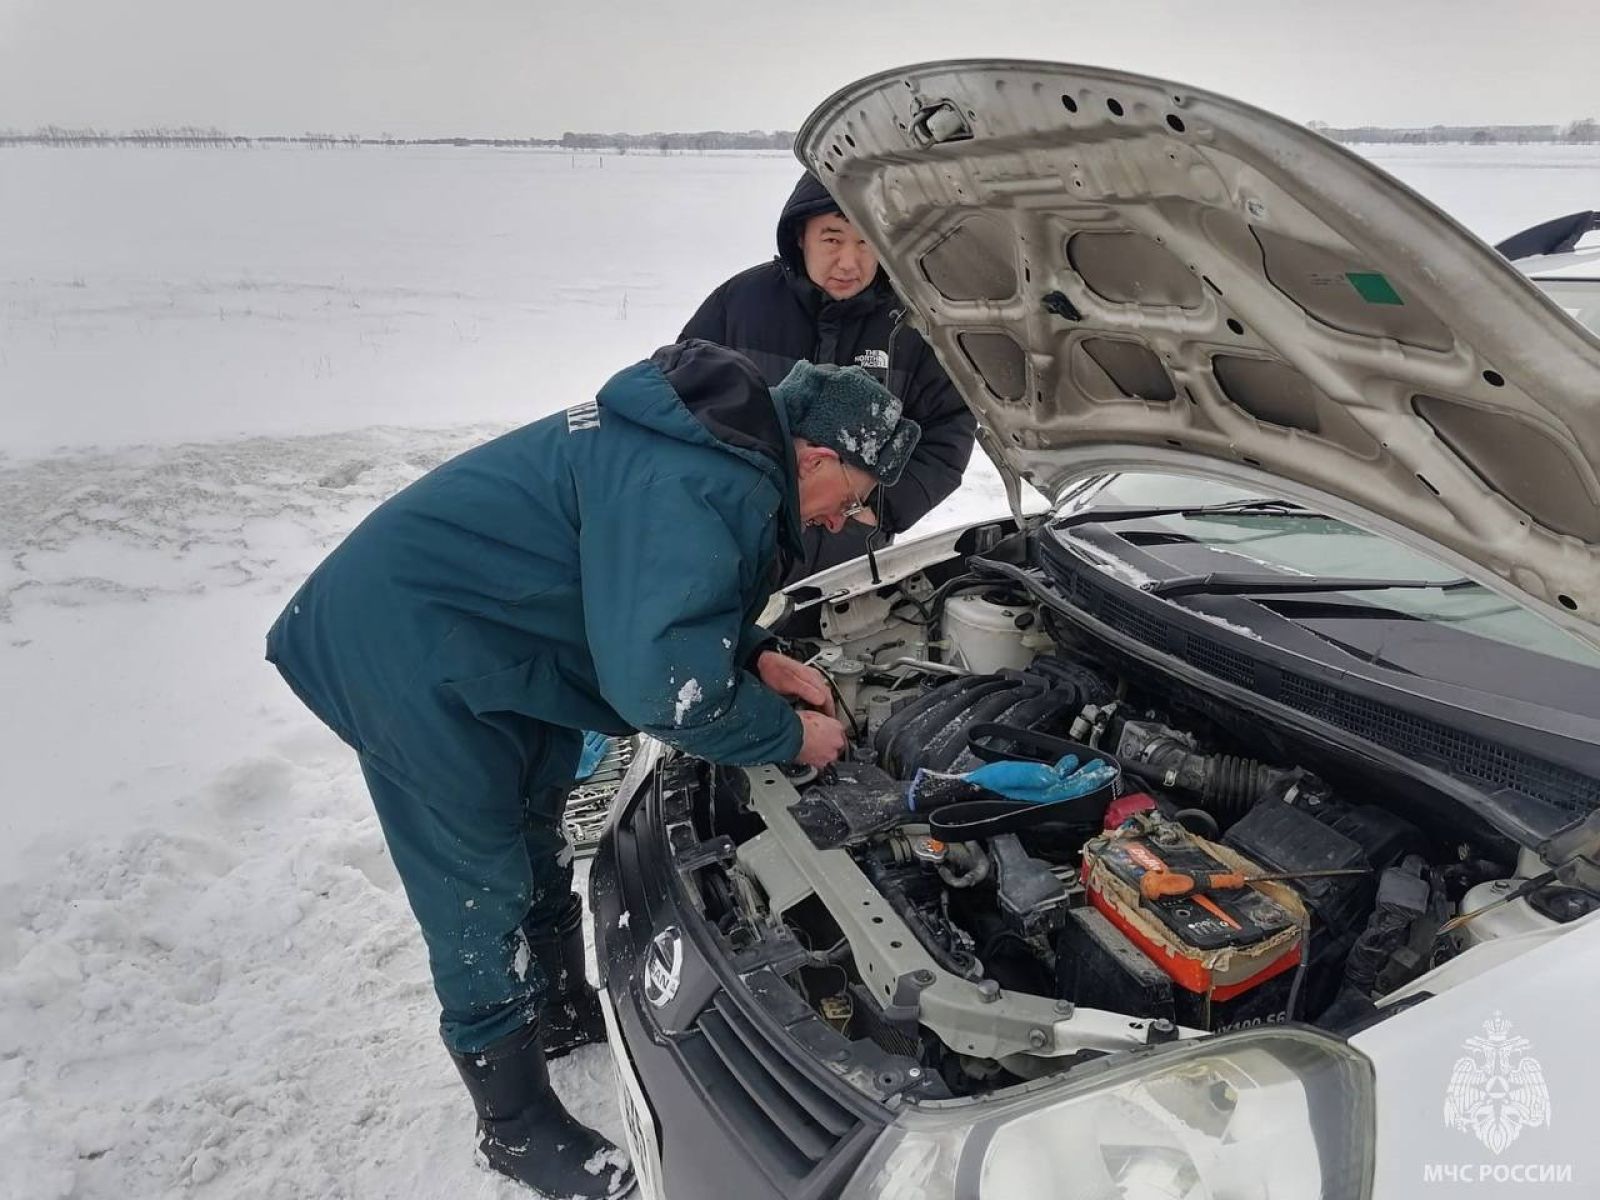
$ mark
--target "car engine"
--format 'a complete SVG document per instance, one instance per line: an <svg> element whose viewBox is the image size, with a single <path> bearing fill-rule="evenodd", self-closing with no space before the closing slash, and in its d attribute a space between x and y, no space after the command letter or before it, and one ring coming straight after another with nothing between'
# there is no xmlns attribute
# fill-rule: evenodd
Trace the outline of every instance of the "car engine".
<svg viewBox="0 0 1600 1200"><path fill-rule="evenodd" d="M1021 591L991 579L956 576L940 584L921 576L825 610L811 633L790 645L827 674L853 741L850 759L820 773L797 769L786 781L797 797L786 809L818 856L842 851L937 966L997 1007L1017 997L1051 1002L1056 1013L1098 1012L1136 1020L1149 1041L1291 1020L1348 1030L1377 1017L1376 1001L1492 932L1492 924L1446 932L1445 924L1517 875L1516 849L1492 833L1441 820L1442 808L1396 781L1322 748L1298 753L1294 740L1227 706L1124 666L1059 624ZM934 1031L910 1018L918 1009L873 973L826 888L793 903L778 895L787 885L748 839L760 829L738 787L718 789L707 823L743 844L723 880L707 892L707 910L732 946L751 945L779 927L805 950L789 981L834 1028L935 1068L955 1095L1062 1068L1024 1054L962 1053L962 1012ZM989 761L1057 762L1065 751L1115 769L1117 783L1073 802L1018 812L960 778ZM1251 880L1153 895L1153 876ZM1524 917L1552 898L1519 897Z"/></svg>

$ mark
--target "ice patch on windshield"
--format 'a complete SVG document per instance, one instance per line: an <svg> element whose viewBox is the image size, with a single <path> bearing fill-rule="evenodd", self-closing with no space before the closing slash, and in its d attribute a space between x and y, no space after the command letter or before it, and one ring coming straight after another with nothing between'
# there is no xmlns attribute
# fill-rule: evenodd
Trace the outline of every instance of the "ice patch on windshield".
<svg viewBox="0 0 1600 1200"><path fill-rule="evenodd" d="M1096 559L1091 562L1100 571L1142 590L1154 583L1153 579L1129 565L1114 559Z"/></svg>
<svg viewBox="0 0 1600 1200"><path fill-rule="evenodd" d="M1121 560L1100 555L1076 539L1070 539L1074 549L1087 561L1102 572L1136 588L1144 590L1154 583L1154 579ZM1223 627L1235 633L1253 640L1262 640L1260 634L1253 630L1185 605L1184 610L1209 622ZM1279 569L1276 564L1261 563L1260 565ZM1283 568L1293 574L1302 574L1290 568Z"/></svg>
<svg viewBox="0 0 1600 1200"><path fill-rule="evenodd" d="M1105 556L1077 539L1066 539L1071 541L1073 550L1100 571L1136 588L1143 590L1155 582L1153 578L1121 560Z"/></svg>
<svg viewBox="0 0 1600 1200"><path fill-rule="evenodd" d="M1217 546L1213 548L1230 556L1239 558L1245 561L1266 569L1271 572L1303 577L1310 577L1313 573L1285 563L1266 560L1242 553L1234 547Z"/></svg>

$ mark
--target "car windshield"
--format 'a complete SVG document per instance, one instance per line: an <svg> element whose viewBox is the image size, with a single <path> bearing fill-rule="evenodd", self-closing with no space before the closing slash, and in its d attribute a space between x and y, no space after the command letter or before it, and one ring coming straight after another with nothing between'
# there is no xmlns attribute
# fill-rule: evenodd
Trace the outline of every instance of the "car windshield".
<svg viewBox="0 0 1600 1200"><path fill-rule="evenodd" d="M1176 514L1141 517L1140 525L1158 527L1184 540L1239 558L1222 570L1236 573L1333 576L1345 579L1459 580L1459 573L1413 550L1340 521L1311 513L1255 511ZM1600 668L1600 652L1546 619L1476 584L1444 590L1423 589L1338 592L1355 604L1371 605L1586 667ZM1187 477L1151 474L1122 474L1112 479L1087 503L1086 512L1125 507L1155 508L1213 506L1263 498L1260 492L1246 492L1229 485Z"/></svg>

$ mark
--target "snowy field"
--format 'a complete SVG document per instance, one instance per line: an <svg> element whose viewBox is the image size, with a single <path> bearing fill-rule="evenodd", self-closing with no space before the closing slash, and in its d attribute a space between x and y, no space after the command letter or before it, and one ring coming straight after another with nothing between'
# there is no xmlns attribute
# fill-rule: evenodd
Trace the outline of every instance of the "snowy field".
<svg viewBox="0 0 1600 1200"><path fill-rule="evenodd" d="M471 1107L438 1043L425 959L349 753L299 708L260 656L262 634L303 574L376 502L445 457L509 426L588 397L611 372L669 341L712 285L772 253L772 221L798 170L787 156L605 157L457 149L48 150L0 151L0 356L0 1062L0 1197L514 1197L517 1191L471 1165ZM1392 147L1368 153L1488 239L1600 201L1600 153L1592 149ZM557 1085L582 1117L620 1139L606 1051L594 1048L557 1067ZM994 472L982 463L928 527L1004 506Z"/></svg>

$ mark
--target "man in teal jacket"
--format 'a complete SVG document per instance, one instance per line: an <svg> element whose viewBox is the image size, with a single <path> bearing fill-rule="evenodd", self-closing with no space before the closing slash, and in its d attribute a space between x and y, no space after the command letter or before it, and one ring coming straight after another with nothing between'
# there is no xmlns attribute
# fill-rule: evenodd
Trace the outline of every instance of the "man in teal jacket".
<svg viewBox="0 0 1600 1200"><path fill-rule="evenodd" d="M268 633L268 654L300 698L356 751L392 855L428 945L445 1041L479 1110L482 1149L492 1166L550 1196L612 1197L632 1184L622 1153L567 1114L549 1088L545 1059L604 1036L594 992L584 980L581 916L559 822L586 729L621 735L638 729L705 760L738 765L796 761L823 766L846 749L825 682L816 672L768 648L754 623L807 525L839 531L848 519L875 520L864 498L897 478L919 433L892 396L862 371L801 365L771 393L752 363L733 351L691 340L614 375L595 399L515 431L444 464L375 510L315 571Z"/></svg>

